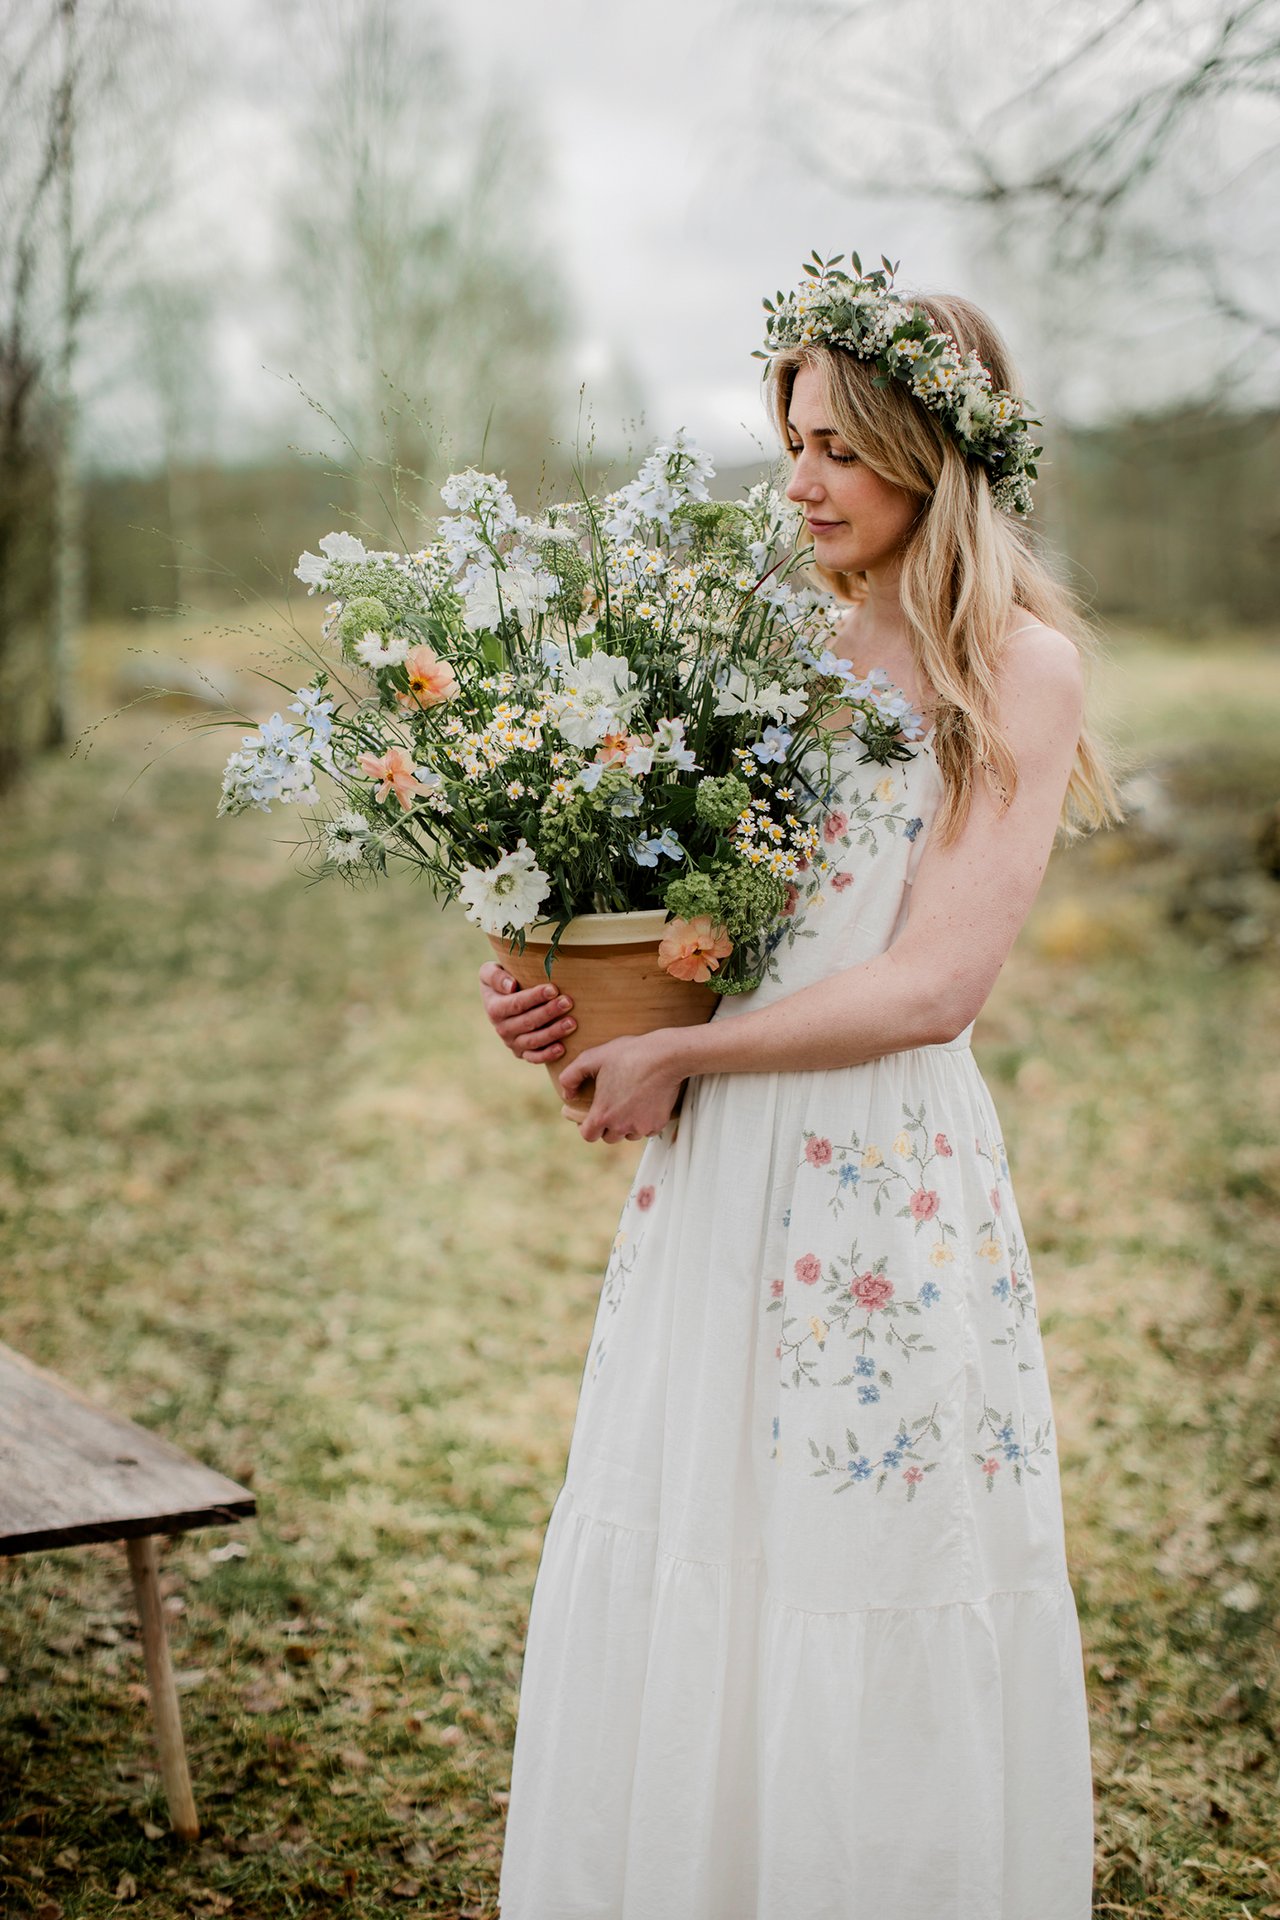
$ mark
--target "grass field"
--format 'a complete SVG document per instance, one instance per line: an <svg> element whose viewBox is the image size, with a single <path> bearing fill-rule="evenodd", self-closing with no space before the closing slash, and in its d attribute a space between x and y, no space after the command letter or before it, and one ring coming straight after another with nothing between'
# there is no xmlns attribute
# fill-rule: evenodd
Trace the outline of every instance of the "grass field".
<svg viewBox="0 0 1280 1920"><path fill-rule="evenodd" d="M290 815L215 821L217 772L235 734L194 737L131 785L160 716L142 707L98 730L89 753L45 760L1 811L0 1337L255 1489L261 1517L241 1530L244 1557L213 1558L230 1533L192 1534L165 1547L167 1603L204 1840L185 1850L167 1834L121 1551L97 1547L4 1564L0 1604L0 1913L79 1916L493 1915L523 1628L546 1515L559 1485L599 1279L639 1146L587 1147L557 1116L545 1073L511 1061L487 1032L474 983L484 938L403 880L363 894L303 882L289 861ZM1126 765L1158 773L1174 808L1169 838L1135 829L1056 853L1027 928L978 1024L974 1046L1002 1116L1031 1249L1057 1409L1070 1557L1085 1638L1098 1796L1097 1912L1165 1920L1280 1917L1277 1775L1280 1770L1280 1278L1280 884L1249 868L1251 833L1280 792L1280 648L1228 638L1194 648L1118 635L1097 684ZM111 705L112 675L137 633L86 636L86 720Z"/></svg>

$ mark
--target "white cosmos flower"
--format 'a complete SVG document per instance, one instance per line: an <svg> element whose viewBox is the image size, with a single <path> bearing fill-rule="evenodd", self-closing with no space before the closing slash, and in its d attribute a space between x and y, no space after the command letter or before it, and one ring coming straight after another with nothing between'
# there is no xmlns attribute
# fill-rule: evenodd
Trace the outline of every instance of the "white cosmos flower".
<svg viewBox="0 0 1280 1920"><path fill-rule="evenodd" d="M333 531L320 539L321 556L304 551L294 573L308 588L309 593L325 584L330 564L361 561L371 557L359 537L340 531Z"/></svg>
<svg viewBox="0 0 1280 1920"><path fill-rule="evenodd" d="M532 923L549 887L549 875L538 867L536 855L522 836L515 849L503 855L493 868L484 870L468 865L462 868L459 898L467 918L489 933L519 932Z"/></svg>

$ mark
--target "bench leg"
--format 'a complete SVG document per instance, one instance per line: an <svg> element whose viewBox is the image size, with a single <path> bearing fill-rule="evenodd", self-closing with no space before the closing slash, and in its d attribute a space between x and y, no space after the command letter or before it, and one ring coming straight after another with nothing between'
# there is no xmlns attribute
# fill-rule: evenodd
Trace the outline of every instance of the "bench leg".
<svg viewBox="0 0 1280 1920"><path fill-rule="evenodd" d="M183 1839L194 1840L200 1832L189 1776L178 1703L158 1583L158 1553L154 1535L126 1541L127 1556L141 1626L142 1640L160 1759L161 1774L174 1831Z"/></svg>

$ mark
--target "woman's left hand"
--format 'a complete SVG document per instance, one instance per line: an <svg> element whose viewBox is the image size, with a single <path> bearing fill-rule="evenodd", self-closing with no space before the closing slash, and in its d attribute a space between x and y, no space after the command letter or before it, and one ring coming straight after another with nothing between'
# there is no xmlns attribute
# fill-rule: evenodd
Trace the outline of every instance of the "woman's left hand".
<svg viewBox="0 0 1280 1920"><path fill-rule="evenodd" d="M557 1076L563 1096L570 1099L588 1079L595 1082L590 1112L578 1124L583 1139L589 1142L640 1138L660 1133L672 1116L684 1077L672 1043L672 1030L660 1029L640 1036L624 1036L585 1050Z"/></svg>

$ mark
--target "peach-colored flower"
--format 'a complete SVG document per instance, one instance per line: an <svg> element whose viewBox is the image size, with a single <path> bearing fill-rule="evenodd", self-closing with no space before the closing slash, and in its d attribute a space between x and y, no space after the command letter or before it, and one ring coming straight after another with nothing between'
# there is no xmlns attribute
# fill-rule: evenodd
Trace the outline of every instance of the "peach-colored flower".
<svg viewBox="0 0 1280 1920"><path fill-rule="evenodd" d="M598 745L595 759L607 766L624 764L628 753L642 743L638 736L633 736L624 731L606 732L601 738Z"/></svg>
<svg viewBox="0 0 1280 1920"><path fill-rule="evenodd" d="M407 810L412 807L415 796L428 794L433 789L417 780L410 755L401 747L392 747L381 757L366 752L359 755L359 765L368 778L379 782L374 797L380 803L385 801L389 790L394 790L401 807Z"/></svg>
<svg viewBox="0 0 1280 1920"><path fill-rule="evenodd" d="M717 926L708 915L702 915L689 920L677 918L670 923L659 945L658 954L660 966L676 979L704 982L718 969L720 961L732 953L733 945L723 927Z"/></svg>
<svg viewBox="0 0 1280 1920"><path fill-rule="evenodd" d="M405 707L429 708L443 703L456 695L458 684L453 667L425 643L413 648L405 658L404 665L409 681L409 692L397 692L397 699Z"/></svg>

